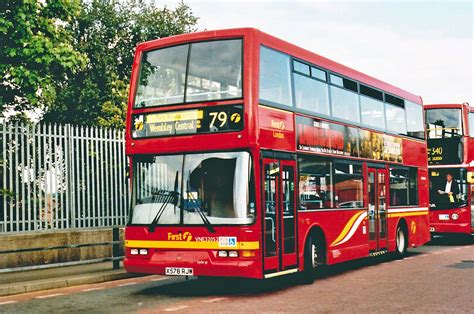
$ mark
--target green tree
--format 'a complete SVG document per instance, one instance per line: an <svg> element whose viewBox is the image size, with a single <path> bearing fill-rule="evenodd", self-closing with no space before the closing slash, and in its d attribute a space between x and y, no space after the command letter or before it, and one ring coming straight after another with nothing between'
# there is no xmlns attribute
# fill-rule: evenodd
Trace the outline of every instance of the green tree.
<svg viewBox="0 0 474 314"><path fill-rule="evenodd" d="M94 0L83 3L82 13L76 23L71 26L75 36L75 47L87 56L89 61L85 69L80 71L68 80L67 85L63 87L54 104L44 116L45 120L123 128L128 98L129 83L135 48L138 43L150 40L194 31L197 20L188 6L183 3L179 4L174 10L164 7L160 8L153 2L148 2L137 0L114 1L110 0Z"/></svg>
<svg viewBox="0 0 474 314"><path fill-rule="evenodd" d="M74 75L86 62L86 56L76 50L72 43L73 35L69 27L73 23L80 11L80 2L71 0L67 1L10 0L8 1L0 1L0 103L3 115L7 109L17 114L20 119L24 119L26 111L36 109L45 110L51 102L55 100L58 90L70 76Z"/></svg>

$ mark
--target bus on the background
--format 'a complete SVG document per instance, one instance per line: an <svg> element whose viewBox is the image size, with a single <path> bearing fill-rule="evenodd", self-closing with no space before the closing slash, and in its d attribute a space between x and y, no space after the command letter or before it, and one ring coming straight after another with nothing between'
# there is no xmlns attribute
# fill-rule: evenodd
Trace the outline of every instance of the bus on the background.
<svg viewBox="0 0 474 314"><path fill-rule="evenodd" d="M427 133L428 155L430 190L430 230L433 234L462 234L471 235L474 231L474 124L474 107L470 107L468 103L462 104L435 104L425 105L425 117Z"/></svg>
<svg viewBox="0 0 474 314"><path fill-rule="evenodd" d="M152 274L265 278L300 272L308 279L321 266L392 252L402 257L409 247L421 245L430 240L428 213L428 171L422 101L420 97L318 55L254 29L243 28L186 34L143 43L137 47L132 73L127 124L126 151L131 163L132 201L128 224L125 231L126 249L125 267L129 272Z"/></svg>

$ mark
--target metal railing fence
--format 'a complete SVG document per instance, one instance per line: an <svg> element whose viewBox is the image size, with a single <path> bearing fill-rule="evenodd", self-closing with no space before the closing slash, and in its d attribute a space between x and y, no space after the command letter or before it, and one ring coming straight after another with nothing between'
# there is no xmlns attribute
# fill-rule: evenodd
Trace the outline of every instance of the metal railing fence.
<svg viewBox="0 0 474 314"><path fill-rule="evenodd" d="M129 196L129 189L125 171L127 162L124 151L124 131L94 127L38 123L34 125L19 123L2 123L0 127L0 147L2 152L0 159L0 233L37 231L61 229L107 227L124 225L126 220Z"/></svg>

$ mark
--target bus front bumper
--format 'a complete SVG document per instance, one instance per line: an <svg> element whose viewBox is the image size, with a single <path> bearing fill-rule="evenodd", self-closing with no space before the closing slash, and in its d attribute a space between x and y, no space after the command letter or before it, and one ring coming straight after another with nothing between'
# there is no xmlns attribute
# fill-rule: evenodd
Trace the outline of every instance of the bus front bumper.
<svg viewBox="0 0 474 314"><path fill-rule="evenodd" d="M455 223L441 222L439 223L430 223L430 232L433 234L456 233L467 234L471 234L471 227L469 223Z"/></svg>
<svg viewBox="0 0 474 314"><path fill-rule="evenodd" d="M186 250L164 251L154 250L149 253L150 256L130 256L127 251L127 255L124 261L124 266L127 272L132 273L166 275L166 268L191 268L193 271L193 276L239 277L250 278L262 278L261 265L258 255L252 258L234 257L218 257L218 251L210 250Z"/></svg>

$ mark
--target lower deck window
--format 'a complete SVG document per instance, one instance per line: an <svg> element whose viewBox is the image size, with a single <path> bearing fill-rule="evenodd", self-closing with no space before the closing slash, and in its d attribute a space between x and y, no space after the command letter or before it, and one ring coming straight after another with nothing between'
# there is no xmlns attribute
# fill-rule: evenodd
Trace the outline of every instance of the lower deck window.
<svg viewBox="0 0 474 314"><path fill-rule="evenodd" d="M359 208L363 207L363 182L362 165L349 163L343 163L339 164L336 162L334 179L335 183L335 201L336 207L343 208Z"/></svg>
<svg viewBox="0 0 474 314"><path fill-rule="evenodd" d="M345 163L329 160L319 157L303 156L299 158L299 188L300 210L306 210L340 208L363 208L363 183L362 164L354 162Z"/></svg>
<svg viewBox="0 0 474 314"><path fill-rule="evenodd" d="M417 182L418 178L417 169L413 168L390 168L390 206L399 206L418 205L418 193Z"/></svg>

